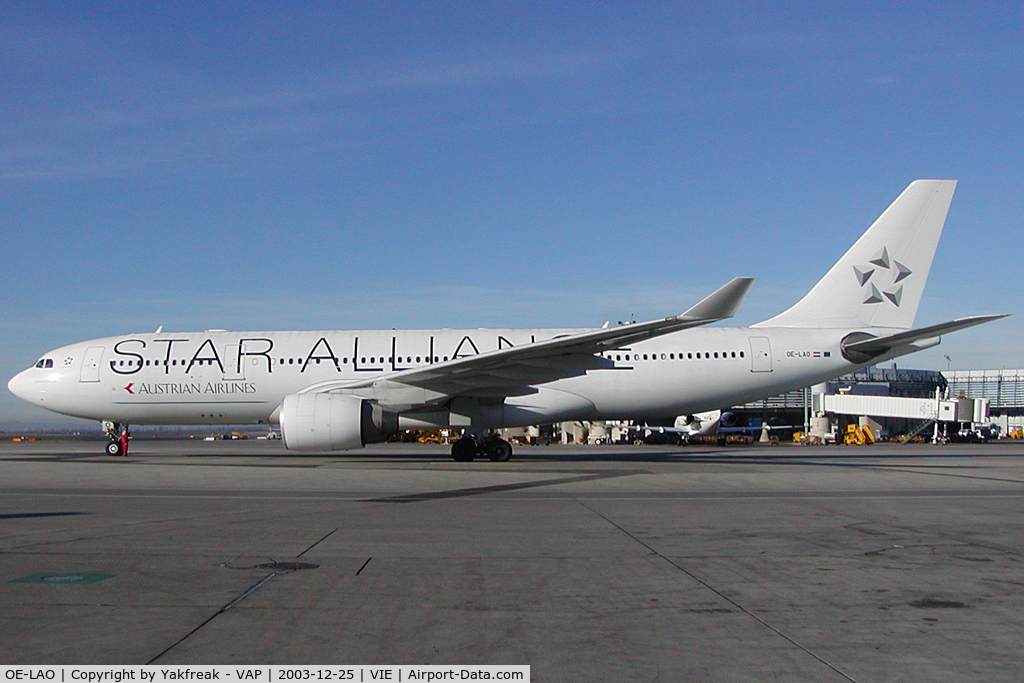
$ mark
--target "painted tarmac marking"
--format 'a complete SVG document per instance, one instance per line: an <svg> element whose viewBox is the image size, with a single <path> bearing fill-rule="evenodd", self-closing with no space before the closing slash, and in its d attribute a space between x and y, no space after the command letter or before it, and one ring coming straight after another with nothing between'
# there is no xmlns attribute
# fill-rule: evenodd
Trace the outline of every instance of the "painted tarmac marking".
<svg viewBox="0 0 1024 683"><path fill-rule="evenodd" d="M297 555L295 557L301 557L339 530L338 528L334 528L329 532L316 541L311 545Z"/></svg>
<svg viewBox="0 0 1024 683"><path fill-rule="evenodd" d="M39 512L35 513L14 513L0 514L0 520L9 519L40 518L53 517L74 516L92 514L85 512Z"/></svg>
<svg viewBox="0 0 1024 683"><path fill-rule="evenodd" d="M412 494L382 498L368 499L360 502L399 503L421 502L425 501L466 497L516 490L584 482L604 479L625 477L649 473L644 470L623 470L545 480L447 490L416 494Z"/></svg>

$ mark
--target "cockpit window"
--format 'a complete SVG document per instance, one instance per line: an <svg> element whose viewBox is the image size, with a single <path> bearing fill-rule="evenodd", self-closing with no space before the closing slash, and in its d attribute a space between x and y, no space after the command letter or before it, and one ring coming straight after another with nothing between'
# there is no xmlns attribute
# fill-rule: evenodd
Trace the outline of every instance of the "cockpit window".
<svg viewBox="0 0 1024 683"><path fill-rule="evenodd" d="M53 359L40 359L35 366L37 368L44 369L53 368Z"/></svg>

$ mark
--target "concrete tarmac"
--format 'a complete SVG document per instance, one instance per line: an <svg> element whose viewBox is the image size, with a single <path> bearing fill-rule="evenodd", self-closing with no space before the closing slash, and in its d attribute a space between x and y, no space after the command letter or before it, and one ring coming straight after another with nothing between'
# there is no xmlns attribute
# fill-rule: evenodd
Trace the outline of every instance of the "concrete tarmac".
<svg viewBox="0 0 1024 683"><path fill-rule="evenodd" d="M454 463L441 445L377 445L356 453L296 457L274 442L137 441L125 459L101 455L102 442L0 443L0 664L232 664L530 664L534 681L1018 681L1024 676L1024 443L842 447L519 447L510 463Z"/></svg>

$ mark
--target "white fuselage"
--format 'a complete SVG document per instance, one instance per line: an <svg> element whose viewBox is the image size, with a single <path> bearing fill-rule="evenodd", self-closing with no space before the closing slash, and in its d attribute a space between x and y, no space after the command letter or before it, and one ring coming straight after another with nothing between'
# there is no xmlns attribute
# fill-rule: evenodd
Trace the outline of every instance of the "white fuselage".
<svg viewBox="0 0 1024 683"><path fill-rule="evenodd" d="M271 422L286 395L304 392L323 382L360 382L400 370L444 363L452 359L582 332L568 329L446 330L153 333L104 338L63 347L46 354L46 361L17 375L9 385L18 395L49 410L77 417L135 424L230 424ZM471 426L489 428L575 419L651 419L731 406L820 382L860 366L845 360L839 342L849 329L713 328L689 329L602 353L612 366L540 385L537 393L504 399L528 411L490 419L478 413ZM418 415L402 416L401 427L447 426L450 403L432 412L421 409Z"/></svg>

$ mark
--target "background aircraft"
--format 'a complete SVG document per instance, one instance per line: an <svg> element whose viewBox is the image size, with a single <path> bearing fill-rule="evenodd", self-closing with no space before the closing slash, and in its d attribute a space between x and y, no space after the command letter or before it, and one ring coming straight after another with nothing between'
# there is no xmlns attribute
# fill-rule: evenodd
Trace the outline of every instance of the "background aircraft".
<svg viewBox="0 0 1024 683"><path fill-rule="evenodd" d="M676 416L672 426L648 426L644 428L653 435L672 435L679 442L688 443L690 439L697 437L740 434L749 435L760 435L765 432L777 436L785 432L803 429L801 425L781 425L766 423L758 425L740 425L738 416L731 412L719 410Z"/></svg>

